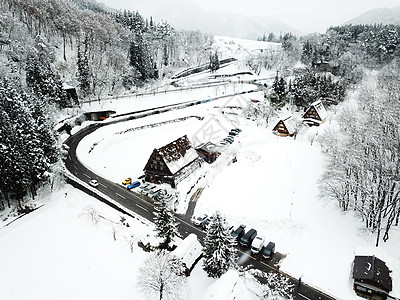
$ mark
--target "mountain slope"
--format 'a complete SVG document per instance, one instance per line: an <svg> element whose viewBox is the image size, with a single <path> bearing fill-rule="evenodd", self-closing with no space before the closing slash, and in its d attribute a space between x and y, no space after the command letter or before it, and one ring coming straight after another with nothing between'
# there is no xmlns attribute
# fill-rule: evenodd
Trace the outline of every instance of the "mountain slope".
<svg viewBox="0 0 400 300"><path fill-rule="evenodd" d="M152 17L157 20L166 20L177 29L190 30L199 30L205 33L210 33L216 35L222 35L240 38L255 39L266 33L272 32L277 35L284 33L291 32L298 35L300 32L281 21L271 17L250 17L237 14L210 12L203 9L190 1L178 0L169 0L165 1L153 0L135 0L134 3L121 0L99 0L113 8L123 8L136 11L137 10L145 17Z"/></svg>
<svg viewBox="0 0 400 300"><path fill-rule="evenodd" d="M391 24L400 25L400 5L391 9L385 8L376 9L365 13L344 23L343 25L350 24L379 24L381 23L385 25Z"/></svg>

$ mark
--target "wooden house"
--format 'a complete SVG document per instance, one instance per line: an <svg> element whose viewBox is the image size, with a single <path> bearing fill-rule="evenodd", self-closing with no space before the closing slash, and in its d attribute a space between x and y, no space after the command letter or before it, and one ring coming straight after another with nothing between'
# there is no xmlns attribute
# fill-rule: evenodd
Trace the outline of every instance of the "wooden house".
<svg viewBox="0 0 400 300"><path fill-rule="evenodd" d="M392 280L390 276L390 271L384 262L374 256L355 256L353 264L353 272L352 276L354 280L354 284L353 287L357 295L364 298L378 300L387 299L388 294L392 289Z"/></svg>
<svg viewBox="0 0 400 300"><path fill-rule="evenodd" d="M220 152L218 152L219 148L218 146L210 142L209 142L202 144L197 147L196 150L199 156L206 161L206 162L211 164L212 163L217 159L220 154Z"/></svg>
<svg viewBox="0 0 400 300"><path fill-rule="evenodd" d="M164 183L170 184L174 189L178 183L182 181L202 165L203 159L199 157L196 151L192 146L186 135L158 149L154 149L149 159L144 168L145 180L146 181L159 184Z"/></svg>
<svg viewBox="0 0 400 300"><path fill-rule="evenodd" d="M327 116L327 112L324 106L321 101L322 100L317 100L309 106L305 112L302 117L303 119L303 123L304 123L310 126L318 126L323 123L325 122Z"/></svg>
<svg viewBox="0 0 400 300"><path fill-rule="evenodd" d="M285 117L280 119L273 129L273 132L278 135L283 136L294 136L296 133L296 126L295 121L291 115Z"/></svg>

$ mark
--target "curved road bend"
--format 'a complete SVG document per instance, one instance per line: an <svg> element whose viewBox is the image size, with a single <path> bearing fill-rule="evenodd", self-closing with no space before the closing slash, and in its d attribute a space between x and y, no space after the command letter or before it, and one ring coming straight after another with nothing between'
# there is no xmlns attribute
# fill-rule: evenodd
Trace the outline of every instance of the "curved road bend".
<svg viewBox="0 0 400 300"><path fill-rule="evenodd" d="M65 142L69 147L69 151L67 156L64 161L67 170L82 181L87 182L91 179L96 179L99 183L98 190L111 198L130 210L135 212L139 215L151 221L153 220L153 200L145 196L128 190L124 187L101 177L85 167L79 160L76 154L76 149L80 141L87 135L104 126L113 123L95 123L81 130L68 138ZM324 293L305 284L298 286L298 279L294 278L287 274L283 273L276 269L272 262L268 263L259 256L250 255L248 250L237 246L238 254L248 256L245 265L251 265L260 270L278 272L288 277L290 281L295 287L293 295L294 299L310 299L333 300L334 298ZM179 231L183 238L191 233L195 233L202 242L205 234L200 228L193 225L190 220L192 216L186 215L176 215L179 225Z"/></svg>

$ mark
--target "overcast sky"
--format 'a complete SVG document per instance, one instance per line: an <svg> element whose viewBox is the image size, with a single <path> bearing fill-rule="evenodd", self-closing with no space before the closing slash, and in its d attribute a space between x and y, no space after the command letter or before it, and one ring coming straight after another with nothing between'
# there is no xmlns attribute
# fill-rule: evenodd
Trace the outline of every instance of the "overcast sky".
<svg viewBox="0 0 400 300"><path fill-rule="evenodd" d="M400 0L239 0L184 0L193 2L205 10L212 11L237 13L249 16L273 16L304 33L308 33L317 31L322 32L331 25L339 25L370 10L378 8L392 8L400 5ZM135 2L144 0L97 0L109 6L117 8L126 8L130 9L135 6ZM125 3L127 7L122 7Z"/></svg>

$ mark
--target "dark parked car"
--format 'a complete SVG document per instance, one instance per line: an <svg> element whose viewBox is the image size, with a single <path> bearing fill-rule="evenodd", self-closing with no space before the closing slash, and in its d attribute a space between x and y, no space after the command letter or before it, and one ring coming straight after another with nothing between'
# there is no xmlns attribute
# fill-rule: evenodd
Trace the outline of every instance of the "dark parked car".
<svg viewBox="0 0 400 300"><path fill-rule="evenodd" d="M229 136L236 136L239 134L235 131L230 131L229 134Z"/></svg>
<svg viewBox="0 0 400 300"><path fill-rule="evenodd" d="M255 229L251 229L246 233L244 234L240 240L240 245L244 247L249 247L257 235L257 231Z"/></svg>
<svg viewBox="0 0 400 300"><path fill-rule="evenodd" d="M263 257L267 259L271 257L275 251L275 243L273 242L269 242L267 246L265 247L263 252L262 255Z"/></svg>
<svg viewBox="0 0 400 300"><path fill-rule="evenodd" d="M244 224L240 225L232 234L232 235L236 240L240 240L245 233L245 229L246 225L242 225Z"/></svg>
<svg viewBox="0 0 400 300"><path fill-rule="evenodd" d="M203 230L207 230L209 225L211 222L213 218L213 216L210 216L206 218L201 224L201 225L203 229Z"/></svg>

